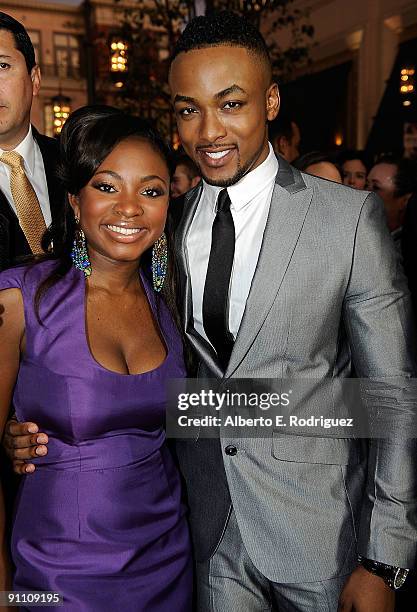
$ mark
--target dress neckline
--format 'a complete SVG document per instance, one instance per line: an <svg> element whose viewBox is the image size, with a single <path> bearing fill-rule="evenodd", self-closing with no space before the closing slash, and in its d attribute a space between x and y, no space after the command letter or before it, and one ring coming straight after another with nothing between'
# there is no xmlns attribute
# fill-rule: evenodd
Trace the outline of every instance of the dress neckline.
<svg viewBox="0 0 417 612"><path fill-rule="evenodd" d="M126 374L114 371L107 368L98 362L93 355L89 345L87 331L87 311L86 307L87 303L87 281L83 273L74 267L73 269L79 276L82 289L82 332L84 347L90 360L94 366L104 372L114 376L127 377L131 378L148 376L153 374L159 370L166 367L171 354L165 333L158 319L156 311L156 300L152 290L146 277L141 268L139 268L139 276L153 317L160 336L163 342L165 349L165 358L157 367L143 372L131 374Z"/></svg>

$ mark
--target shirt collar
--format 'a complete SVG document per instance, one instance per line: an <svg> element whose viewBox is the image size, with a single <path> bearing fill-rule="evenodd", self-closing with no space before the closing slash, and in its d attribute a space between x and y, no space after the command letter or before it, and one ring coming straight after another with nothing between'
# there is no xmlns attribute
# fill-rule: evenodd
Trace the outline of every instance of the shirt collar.
<svg viewBox="0 0 417 612"><path fill-rule="evenodd" d="M35 146L31 124L27 134L25 137L14 150L17 153L23 158L26 170L30 175L34 175L35 165ZM0 155L4 152L0 147Z"/></svg>
<svg viewBox="0 0 417 612"><path fill-rule="evenodd" d="M247 174L235 184L227 188L228 193L231 201L231 207L238 211L243 208L265 190L269 190L271 184L275 179L279 167L278 160L270 143L268 143L269 147L269 153L267 158L258 166ZM203 181L205 193L208 197L214 212L218 195L222 188L217 186L210 185Z"/></svg>

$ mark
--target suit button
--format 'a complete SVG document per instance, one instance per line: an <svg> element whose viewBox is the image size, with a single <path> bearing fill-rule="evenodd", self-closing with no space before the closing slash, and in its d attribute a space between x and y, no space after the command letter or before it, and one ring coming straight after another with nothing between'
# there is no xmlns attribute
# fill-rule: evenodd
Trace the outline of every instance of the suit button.
<svg viewBox="0 0 417 612"><path fill-rule="evenodd" d="M233 445L228 445L225 449L225 451L226 455L233 456L237 454L237 448Z"/></svg>

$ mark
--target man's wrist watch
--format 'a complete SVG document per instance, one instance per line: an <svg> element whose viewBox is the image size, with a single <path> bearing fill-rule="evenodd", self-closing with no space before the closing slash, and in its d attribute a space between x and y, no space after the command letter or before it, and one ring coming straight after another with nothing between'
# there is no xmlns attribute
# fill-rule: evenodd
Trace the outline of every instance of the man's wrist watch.
<svg viewBox="0 0 417 612"><path fill-rule="evenodd" d="M391 589L396 590L403 586L409 573L409 569L402 568L385 564L377 561L358 556L358 562L368 571L382 578L384 581Z"/></svg>

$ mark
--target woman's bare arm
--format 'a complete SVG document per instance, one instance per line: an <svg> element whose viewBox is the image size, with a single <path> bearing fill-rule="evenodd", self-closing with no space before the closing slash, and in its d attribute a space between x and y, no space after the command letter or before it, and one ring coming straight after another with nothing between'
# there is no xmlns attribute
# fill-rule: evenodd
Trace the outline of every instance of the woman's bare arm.
<svg viewBox="0 0 417 612"><path fill-rule="evenodd" d="M7 289L0 291L0 437L3 436L4 428L9 412L14 388L19 368L21 343L23 339L25 330L24 310L22 296L19 289ZM7 555L7 551L5 527L5 512L2 491L0 491L0 590L6 590L10 585L10 570Z"/></svg>

